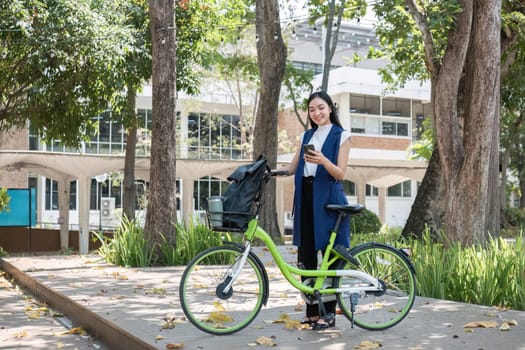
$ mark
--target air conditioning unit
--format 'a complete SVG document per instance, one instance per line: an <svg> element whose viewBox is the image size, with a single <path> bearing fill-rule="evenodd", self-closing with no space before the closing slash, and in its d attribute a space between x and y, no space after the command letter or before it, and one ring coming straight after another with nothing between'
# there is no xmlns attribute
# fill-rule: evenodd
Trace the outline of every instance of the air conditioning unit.
<svg viewBox="0 0 525 350"><path fill-rule="evenodd" d="M100 211L101 221L103 225L111 225L113 220L114 213L115 207L115 198L111 197L102 197L101 200L101 206Z"/></svg>

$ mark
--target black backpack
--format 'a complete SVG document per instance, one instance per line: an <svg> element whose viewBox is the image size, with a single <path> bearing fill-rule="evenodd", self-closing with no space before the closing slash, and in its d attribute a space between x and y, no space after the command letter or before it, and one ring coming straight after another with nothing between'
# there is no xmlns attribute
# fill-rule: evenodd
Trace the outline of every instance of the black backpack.
<svg viewBox="0 0 525 350"><path fill-rule="evenodd" d="M245 230L248 223L255 214L254 211L253 204L258 198L263 184L265 172L270 170L267 164L267 159L261 154L254 163L241 166L238 168L227 178L231 183L224 194L223 213L223 227L237 229Z"/></svg>

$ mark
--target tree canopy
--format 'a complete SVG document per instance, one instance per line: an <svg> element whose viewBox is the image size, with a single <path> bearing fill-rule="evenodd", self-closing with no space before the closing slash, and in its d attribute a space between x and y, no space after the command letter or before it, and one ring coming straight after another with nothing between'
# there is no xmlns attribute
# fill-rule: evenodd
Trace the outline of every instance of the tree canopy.
<svg viewBox="0 0 525 350"><path fill-rule="evenodd" d="M0 67L0 128L5 129L15 126L22 126L30 118L32 127L48 139L59 139L65 144L77 146L81 138L95 130L95 123L89 119L107 109L124 89L124 80L120 70L127 54L132 54L137 48L132 28L125 25L126 17L121 14L127 2L123 0L104 1L90 0L78 0L30 1L14 0L2 2L0 6L0 40L2 41Z"/></svg>

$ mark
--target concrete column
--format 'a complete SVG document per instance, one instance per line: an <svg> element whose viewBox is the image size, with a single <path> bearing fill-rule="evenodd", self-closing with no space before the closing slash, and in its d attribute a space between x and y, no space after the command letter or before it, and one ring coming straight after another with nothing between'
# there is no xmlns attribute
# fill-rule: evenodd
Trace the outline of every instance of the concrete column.
<svg viewBox="0 0 525 350"><path fill-rule="evenodd" d="M79 217L79 248L80 254L87 254L89 250L89 224L90 202L90 193L91 177L80 177L78 180L78 201L79 205L78 209Z"/></svg>
<svg viewBox="0 0 525 350"><path fill-rule="evenodd" d="M356 195L358 204L361 204L366 206L366 182L363 180L359 180L355 183L356 189Z"/></svg>
<svg viewBox="0 0 525 350"><path fill-rule="evenodd" d="M350 103L348 94L341 94L338 103L338 111L340 120L344 129L350 131L351 124L350 121Z"/></svg>
<svg viewBox="0 0 525 350"><path fill-rule="evenodd" d="M387 187L379 187L378 190L378 205L379 217L382 223L386 223L386 197Z"/></svg>
<svg viewBox="0 0 525 350"><path fill-rule="evenodd" d="M194 211L193 201L194 185L194 181L191 179L181 179L182 185L182 197L181 204L182 214L181 216L184 223L188 225L192 219Z"/></svg>
<svg viewBox="0 0 525 350"><path fill-rule="evenodd" d="M60 226L60 246L62 250L67 250L69 247L69 214L70 192L70 179L68 177L58 180L58 191L59 213L58 223Z"/></svg>

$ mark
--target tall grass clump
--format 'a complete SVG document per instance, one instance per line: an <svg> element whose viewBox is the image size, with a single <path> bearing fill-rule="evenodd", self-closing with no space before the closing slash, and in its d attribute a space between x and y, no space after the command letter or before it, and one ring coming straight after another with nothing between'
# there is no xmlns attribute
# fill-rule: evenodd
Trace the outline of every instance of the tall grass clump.
<svg viewBox="0 0 525 350"><path fill-rule="evenodd" d="M410 241L411 248L413 253L412 259L416 272L418 284L418 292L422 296L475 304L505 307L518 310L525 310L525 243L522 236L517 237L515 241L508 241L502 238L490 238L485 246L480 245L464 247L458 242L452 242L442 239L446 244L438 243L432 240L428 231L423 234L423 239Z"/></svg>
<svg viewBox="0 0 525 350"><path fill-rule="evenodd" d="M113 238L104 237L102 233L96 232L94 234L99 240L102 246L97 251L107 262L121 266L138 267L144 267L151 266L155 263L154 252L155 247L149 245L144 236L144 231L136 221L123 218L121 224L114 233Z"/></svg>
<svg viewBox="0 0 525 350"><path fill-rule="evenodd" d="M227 232L216 232L212 230L205 224L201 222L195 222L191 219L188 224L180 223L176 223L176 247L172 245L165 239L160 248L164 261L164 265L172 266L185 265L189 263L193 257L203 250L210 247L222 245L224 241L240 241L240 239Z"/></svg>

